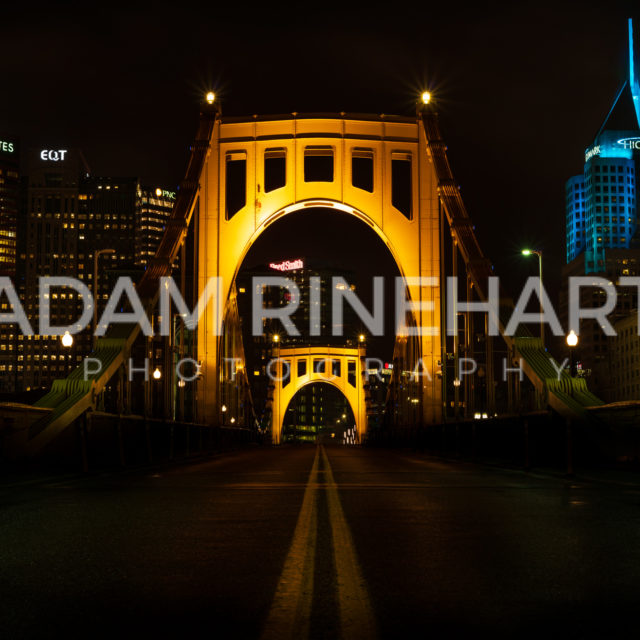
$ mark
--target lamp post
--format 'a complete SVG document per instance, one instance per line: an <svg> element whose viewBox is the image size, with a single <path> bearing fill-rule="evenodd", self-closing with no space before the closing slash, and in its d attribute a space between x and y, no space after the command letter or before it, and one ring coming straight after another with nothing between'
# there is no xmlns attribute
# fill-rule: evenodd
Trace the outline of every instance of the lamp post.
<svg viewBox="0 0 640 640"><path fill-rule="evenodd" d="M459 416L459 389L461 385L461 381L457 375L456 376L453 381L454 391L454 418L457 423Z"/></svg>
<svg viewBox="0 0 640 640"><path fill-rule="evenodd" d="M576 376L575 365L575 348L578 343L578 337L574 330L571 330L566 339L567 345L569 346L570 358L570 375L572 378Z"/></svg>
<svg viewBox="0 0 640 640"><path fill-rule="evenodd" d="M539 280L540 324L540 337L543 349L544 349L544 332L543 309L542 296L543 292L542 273L542 252L539 250L527 249L523 249L521 253L525 256L535 255L538 257L539 273Z"/></svg>
<svg viewBox="0 0 640 640"><path fill-rule="evenodd" d="M97 338L96 336L97 326L98 300L99 289L98 286L98 261L100 255L112 254L116 253L114 249L99 249L94 254L93 277L93 333L92 340L93 350L95 350Z"/></svg>
<svg viewBox="0 0 640 640"><path fill-rule="evenodd" d="M67 330L61 338L61 344L66 350L70 350L74 343L74 338ZM65 371L69 372L70 366L71 356L69 356L68 362L65 357Z"/></svg>

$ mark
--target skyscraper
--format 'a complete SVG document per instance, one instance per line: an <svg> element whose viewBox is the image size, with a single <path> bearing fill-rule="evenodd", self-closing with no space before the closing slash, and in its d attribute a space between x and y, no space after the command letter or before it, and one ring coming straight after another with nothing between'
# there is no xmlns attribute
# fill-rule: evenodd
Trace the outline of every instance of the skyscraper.
<svg viewBox="0 0 640 640"><path fill-rule="evenodd" d="M165 189L143 187L137 178L93 177L79 149L38 149L30 151L26 205L25 294L25 309L37 336L18 336L17 376L19 389L49 388L56 378L66 377L93 348L93 326L77 334L71 347L63 347L59 336L39 335L38 283L41 276L68 276L83 281L97 297L98 313L102 310L119 276L130 276L135 281L140 277L150 256L154 254L173 206L175 194ZM74 290L53 290L49 296L51 326L67 326L78 320L83 304Z"/></svg>
<svg viewBox="0 0 640 640"><path fill-rule="evenodd" d="M19 151L17 139L11 136L0 135L0 276L10 277L15 283L17 272L17 228L20 210ZM9 324L0 324L0 393L15 393L15 384L17 341L17 326ZM0 300L0 307L4 308L5 300Z"/></svg>
<svg viewBox="0 0 640 640"><path fill-rule="evenodd" d="M606 249L627 249L640 244L635 238L637 234L638 210L637 186L640 175L640 88L636 74L637 64L634 53L633 23L629 19L629 76L617 94L609 112L590 146L586 149L583 174L570 178L565 185L566 204L566 263L570 263L585 251L585 273L606 273Z"/></svg>
<svg viewBox="0 0 640 640"><path fill-rule="evenodd" d="M18 142L16 138L0 134L0 276L7 276L14 277L16 273L16 246L17 226L19 211L19 155Z"/></svg>
<svg viewBox="0 0 640 640"><path fill-rule="evenodd" d="M171 213L176 196L176 192L157 187L153 188L138 186L135 222L136 231L135 240L135 266L140 267L146 267L150 258L154 256L163 235L167 219Z"/></svg>
<svg viewBox="0 0 640 640"><path fill-rule="evenodd" d="M26 199L25 252L25 280L24 307L36 336L18 336L17 375L18 388L26 390L50 386L54 379L67 375L81 358L77 341L71 349L62 349L59 337L39 334L39 277L44 276L59 276L78 277L84 266L84 250L79 242L80 237L78 217L82 181L90 171L80 149L58 148L29 149L27 160L28 187ZM49 317L53 325L69 325L78 318L81 302L74 291L51 293Z"/></svg>
<svg viewBox="0 0 640 640"><path fill-rule="evenodd" d="M591 144L585 150L583 173L569 179L565 186L566 232L566 264L563 270L563 281L572 276L597 275L616 283L621 276L640 276L640 238L638 194L640 175L640 90L636 73L638 65L634 55L633 23L629 19L629 76L618 92L604 121ZM610 351L612 347L597 322L584 322L580 329L580 354L586 369L593 371L590 386L606 398L611 398ZM620 319L638 307L636 290L628 287L618 287L618 304L612 314L612 320ZM581 290L581 307L601 307L604 302L604 291L594 287ZM568 304L566 292L563 288L561 300L561 313L564 323L568 327Z"/></svg>

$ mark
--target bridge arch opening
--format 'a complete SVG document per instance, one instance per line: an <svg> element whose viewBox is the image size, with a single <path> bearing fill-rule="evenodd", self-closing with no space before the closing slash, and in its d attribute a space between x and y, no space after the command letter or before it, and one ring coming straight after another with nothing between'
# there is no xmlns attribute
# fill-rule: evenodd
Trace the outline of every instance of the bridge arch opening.
<svg viewBox="0 0 640 640"><path fill-rule="evenodd" d="M306 384L299 389L291 399L284 414L282 430L282 443L319 443L354 444L357 439L357 431L356 420L353 409L346 395L331 382L312 382Z"/></svg>
<svg viewBox="0 0 640 640"><path fill-rule="evenodd" d="M375 230L361 218L328 206L300 207L286 212L271 224L265 225L258 237L251 241L238 268L234 281L238 311L241 322L247 376L256 417L263 428L271 426L272 413L269 403L275 381L269 381L269 364L276 356L276 348L311 346L358 347L361 336L365 336L367 362L374 368L390 370L396 344L395 325L395 282L401 271L389 247ZM288 336L278 320L264 322L262 335L253 336L251 323L253 278L273 275L289 277L299 285L300 307L290 316L301 336ZM343 277L370 314L374 312L373 277L383 278L383 336L371 335L364 323L347 302L343 301L343 326L333 331L331 312L332 277ZM319 326L310 324L311 277L320 278L319 304L321 309ZM290 292L276 289L265 295L265 306L282 305L291 301ZM375 385L376 402L382 408L385 391L381 385ZM282 272L269 266L288 263L295 267ZM388 384L390 375L385 378L381 375L373 381ZM225 336L231 327L225 322ZM341 331L342 335L332 335Z"/></svg>

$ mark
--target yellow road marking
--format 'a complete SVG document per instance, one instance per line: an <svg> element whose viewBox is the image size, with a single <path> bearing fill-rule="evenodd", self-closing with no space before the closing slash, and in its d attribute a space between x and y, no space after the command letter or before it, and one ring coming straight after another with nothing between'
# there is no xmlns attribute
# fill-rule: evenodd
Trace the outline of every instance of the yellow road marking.
<svg viewBox="0 0 640 640"><path fill-rule="evenodd" d="M341 633L342 638L353 640L361 638L371 640L377 636L375 620L367 588L357 558L353 541L340 501L337 488L326 452L321 445L321 450L327 483L327 497L330 523L332 531L334 555L337 578Z"/></svg>
<svg viewBox="0 0 640 640"><path fill-rule="evenodd" d="M324 449L321 445L317 450L307 483L293 538L262 635L262 640L301 640L309 636L314 590L314 576L317 539L317 493L319 489L326 490L329 519L332 533L334 561L336 571L337 597L339 607L340 637L346 640L375 640L377 633L375 619L368 592L357 558L352 537L346 521L329 461ZM325 468L320 472L318 468L321 457Z"/></svg>
<svg viewBox="0 0 640 640"><path fill-rule="evenodd" d="M317 536L317 511L316 500L319 451L317 450L304 495L292 542L288 553L272 605L262 635L262 640L304 638L308 637L313 594L315 559Z"/></svg>

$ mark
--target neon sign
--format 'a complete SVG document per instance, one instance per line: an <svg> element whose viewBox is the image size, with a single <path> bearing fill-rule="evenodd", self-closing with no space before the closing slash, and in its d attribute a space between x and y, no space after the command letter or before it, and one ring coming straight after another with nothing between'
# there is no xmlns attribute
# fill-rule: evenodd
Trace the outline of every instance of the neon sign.
<svg viewBox="0 0 640 640"><path fill-rule="evenodd" d="M170 199L176 199L176 192L172 191L164 190L160 188L158 188L154 191L157 197L162 197Z"/></svg>
<svg viewBox="0 0 640 640"><path fill-rule="evenodd" d="M631 152L640 151L640 136L628 137L614 140L607 136L608 131L603 134L604 139L600 141L600 144L594 145L586 150L585 155L585 163L595 156L608 157L629 157L627 153Z"/></svg>
<svg viewBox="0 0 640 640"><path fill-rule="evenodd" d="M633 137L631 138L624 138L617 141L618 144L623 146L625 149L634 150L640 150L640 137Z"/></svg>
<svg viewBox="0 0 640 640"><path fill-rule="evenodd" d="M41 151L40 156L43 161L52 161L56 162L60 161L64 161L67 150L65 149L53 150L49 150L45 149Z"/></svg>
<svg viewBox="0 0 640 640"><path fill-rule="evenodd" d="M9 153L13 153L15 149L14 144L13 142L4 141L0 140L0 151L1 151Z"/></svg>
<svg viewBox="0 0 640 640"><path fill-rule="evenodd" d="M586 151L585 156L585 162L586 162L591 158L595 156L599 156L601 152L601 148L599 144L596 146L592 147Z"/></svg>
<svg viewBox="0 0 640 640"><path fill-rule="evenodd" d="M280 271L289 271L304 268L303 260L298 259L291 261L287 260L279 263L270 263L269 266L272 269Z"/></svg>

